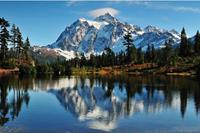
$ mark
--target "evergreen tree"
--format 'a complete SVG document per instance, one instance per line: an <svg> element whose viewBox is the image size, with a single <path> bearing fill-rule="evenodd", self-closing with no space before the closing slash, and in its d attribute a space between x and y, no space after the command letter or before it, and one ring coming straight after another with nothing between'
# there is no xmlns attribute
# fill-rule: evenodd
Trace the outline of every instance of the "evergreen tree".
<svg viewBox="0 0 200 133"><path fill-rule="evenodd" d="M17 30L15 24L13 24L11 30L11 39L10 37L11 44L13 47L13 51L15 51L17 42Z"/></svg>
<svg viewBox="0 0 200 133"><path fill-rule="evenodd" d="M148 43L147 49L145 54L145 58L144 56L145 59L145 62L150 62L151 60L151 48L149 44Z"/></svg>
<svg viewBox="0 0 200 133"><path fill-rule="evenodd" d="M105 52L103 52L100 58L100 62L97 63L101 63L101 66L105 66L106 64L106 56Z"/></svg>
<svg viewBox="0 0 200 133"><path fill-rule="evenodd" d="M30 42L28 37L27 37L24 44L24 48L22 49L24 49L25 59L28 60L29 58Z"/></svg>
<svg viewBox="0 0 200 133"><path fill-rule="evenodd" d="M144 57L142 52L142 48L140 46L137 50L137 63L141 63L140 64L144 63Z"/></svg>
<svg viewBox="0 0 200 133"><path fill-rule="evenodd" d="M81 56L80 63L80 67L82 67L86 65L86 59L84 55L84 53L82 53Z"/></svg>
<svg viewBox="0 0 200 133"><path fill-rule="evenodd" d="M118 65L122 65L125 64L125 54L122 50L117 57L119 58L117 59Z"/></svg>
<svg viewBox="0 0 200 133"><path fill-rule="evenodd" d="M104 55L104 58L105 66L113 66L115 62L115 58L114 60L115 56L115 55L113 51L109 48L105 48L104 53L103 51Z"/></svg>
<svg viewBox="0 0 200 133"><path fill-rule="evenodd" d="M80 65L79 60L80 62L79 58L79 54L77 53L75 53L75 58L74 59L75 63L75 67L79 67L79 63Z"/></svg>
<svg viewBox="0 0 200 133"><path fill-rule="evenodd" d="M90 55L89 64L87 65L94 67L96 66L96 62L95 64L96 60L94 54L92 54Z"/></svg>
<svg viewBox="0 0 200 133"><path fill-rule="evenodd" d="M98 67L98 68L102 66L102 56L101 55L97 55L96 57L95 55L96 61L96 67Z"/></svg>
<svg viewBox="0 0 200 133"><path fill-rule="evenodd" d="M170 65L170 60L172 56L172 46L171 41L166 41L164 45L166 46L162 49L163 53L162 51L163 55L162 53L162 58L161 58L162 60L162 64L165 64Z"/></svg>
<svg viewBox="0 0 200 133"><path fill-rule="evenodd" d="M130 52L131 56L130 58L132 59L130 59L132 63L135 63L137 60L137 50L133 44L130 48Z"/></svg>
<svg viewBox="0 0 200 133"><path fill-rule="evenodd" d="M19 63L21 62L21 58L23 50L23 43L22 39L23 39L19 28L17 27L16 31L17 35L17 44L16 48L17 52L17 56Z"/></svg>
<svg viewBox="0 0 200 133"><path fill-rule="evenodd" d="M0 34L0 48L1 46L0 56L1 60L5 61L3 60L5 60L8 49L8 43L10 35L9 37L9 30L8 32L7 27L9 27L9 22L3 18L0 18L0 27L1 25Z"/></svg>
<svg viewBox="0 0 200 133"><path fill-rule="evenodd" d="M126 63L131 63L131 46L133 46L133 41L132 37L131 32L128 31L128 33L124 35L124 45L128 48L126 50L127 54L126 52L127 56L126 60L127 58L127 61Z"/></svg>
<svg viewBox="0 0 200 133"><path fill-rule="evenodd" d="M195 42L194 49L195 53L199 55L200 53L200 35L198 30L195 36Z"/></svg>
<svg viewBox="0 0 200 133"><path fill-rule="evenodd" d="M150 58L151 62L155 62L156 54L155 48L153 44L151 46L151 57L150 55L151 59Z"/></svg>
<svg viewBox="0 0 200 133"><path fill-rule="evenodd" d="M189 55L189 50L188 41L185 30L183 27L181 34L181 41L179 50L179 54L181 57L185 57Z"/></svg>

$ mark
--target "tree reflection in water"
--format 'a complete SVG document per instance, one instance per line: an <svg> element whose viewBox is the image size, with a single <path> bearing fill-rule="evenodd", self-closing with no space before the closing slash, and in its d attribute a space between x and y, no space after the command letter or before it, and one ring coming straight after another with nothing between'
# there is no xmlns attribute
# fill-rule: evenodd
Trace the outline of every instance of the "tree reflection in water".
<svg viewBox="0 0 200 133"><path fill-rule="evenodd" d="M131 77L122 76L116 77L91 77L86 78L80 77L76 77L76 83L73 88L67 87L57 90L52 89L50 92L56 95L61 104L66 110L71 112L76 117L80 120L89 121L89 127L109 131L116 127L116 123L118 119L131 116L136 113L153 113L165 111L169 108L173 108L180 111L181 116L184 117L186 111L188 98L192 98L194 101L197 114L198 114L200 105L200 98L199 100L200 92L200 88L198 83L195 79L187 78L170 77L160 76L149 76L141 77L143 76Z"/></svg>
<svg viewBox="0 0 200 133"><path fill-rule="evenodd" d="M0 123L2 127L7 122L16 119L19 115L21 110L24 105L28 107L31 95L28 93L31 91L35 91L42 90L48 93L54 94L65 109L73 114L78 120L87 122L89 127L102 130L109 131L117 127L117 123L119 119L130 117L139 113L152 113L163 112L168 109L172 109L179 110L181 116L184 120L184 117L187 112L187 106L188 100L192 100L196 111L195 112L198 116L200 108L200 84L197 79L194 78L162 76L94 76L75 76L63 78L47 77L37 78L39 77L31 78L21 78L17 76L5 76L0 78L0 94L1 98L0 105Z"/></svg>
<svg viewBox="0 0 200 133"><path fill-rule="evenodd" d="M0 104L0 125L2 126L11 119L12 120L14 120L19 114L21 110L23 103L25 103L27 107L28 106L30 98L28 92L29 87L29 83L25 82L28 80L19 79L18 81L17 78L18 77L12 78L6 76L4 77L0 77L0 95L1 99Z"/></svg>

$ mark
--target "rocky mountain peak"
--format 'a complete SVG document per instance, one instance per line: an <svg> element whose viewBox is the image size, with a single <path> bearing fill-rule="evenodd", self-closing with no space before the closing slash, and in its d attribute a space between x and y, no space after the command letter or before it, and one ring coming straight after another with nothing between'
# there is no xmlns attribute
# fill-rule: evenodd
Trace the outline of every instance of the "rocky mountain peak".
<svg viewBox="0 0 200 133"><path fill-rule="evenodd" d="M175 29L171 29L173 30L170 30L170 32L175 34L179 34L178 31L175 30Z"/></svg>
<svg viewBox="0 0 200 133"><path fill-rule="evenodd" d="M149 25L143 29L145 30L143 31L148 32L165 32L166 30L158 28L159 27Z"/></svg>
<svg viewBox="0 0 200 133"><path fill-rule="evenodd" d="M100 22L104 21L110 23L114 23L118 21L117 19L110 14L108 13L107 12L106 14L99 16L93 20L95 21L99 21Z"/></svg>
<svg viewBox="0 0 200 133"><path fill-rule="evenodd" d="M180 40L180 34L174 30L169 31L150 25L143 29L136 25L125 23L120 21L110 14L107 13L98 17L93 20L89 20L84 18L80 18L65 29L61 34L56 41L46 47L53 48L58 48L62 50L66 53L65 51L70 54L74 52L83 53L86 55L90 55L91 53L96 54L101 54L104 49L108 47L112 49L115 53L119 53L121 51L125 51L125 48L123 44L123 36L127 31L131 31L132 37L133 35L134 44L137 48L142 47L144 51L149 43L154 44L155 48L161 48L164 44L166 40L173 39L173 45L176 45ZM70 56L70 58L72 57L74 56Z"/></svg>

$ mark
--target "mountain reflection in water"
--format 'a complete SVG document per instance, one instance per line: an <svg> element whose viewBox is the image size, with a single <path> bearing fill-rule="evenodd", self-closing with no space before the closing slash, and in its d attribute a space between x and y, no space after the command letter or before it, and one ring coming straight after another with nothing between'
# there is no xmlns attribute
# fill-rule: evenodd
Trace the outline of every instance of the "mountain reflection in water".
<svg viewBox="0 0 200 133"><path fill-rule="evenodd" d="M193 97L194 99L197 114L199 111L200 100L199 97L200 95L199 84L195 84L191 82L193 84L186 84L189 80L185 79L187 82L181 81L177 78L163 77L153 78L155 77L149 77L146 79L142 77L136 77L128 78L124 77L118 78L111 78L99 77L94 79L92 78L87 78L85 79L81 78L76 80L74 87L66 87L59 90L51 89L50 92L56 95L62 106L68 111L72 113L81 121L90 120L89 125L90 128L98 129L108 131L113 129L117 127L117 120L121 118L133 116L134 114L139 112L152 113L162 112L163 110L167 110L168 108L172 108L176 110L180 109L181 116L184 118L184 115L186 111L187 103L187 98Z"/></svg>
<svg viewBox="0 0 200 133"><path fill-rule="evenodd" d="M138 77L117 76L113 77L109 76L104 77L102 76L77 76L58 78L51 77L45 78L20 78L17 76L8 76L4 77L0 77L0 94L1 98L0 107L0 123L2 127L7 122L13 120L19 116L23 105L29 106L29 102L31 99L30 91L36 92L39 91L43 91L55 95L58 100L66 111L72 113L75 118L82 122L85 122L88 127L92 129L96 129L106 131L111 131L118 127L119 120L124 119L131 118L140 113L151 114L161 113L171 109L179 112L180 116L183 120L187 110L188 102L194 104L195 112L198 116L200 107L200 84L197 79L189 78L158 76L136 76Z"/></svg>

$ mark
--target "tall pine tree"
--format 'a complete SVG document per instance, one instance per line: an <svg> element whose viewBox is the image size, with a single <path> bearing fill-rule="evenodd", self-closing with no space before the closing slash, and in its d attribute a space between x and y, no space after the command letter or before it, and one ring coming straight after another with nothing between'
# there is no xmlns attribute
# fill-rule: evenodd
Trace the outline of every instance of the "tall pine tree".
<svg viewBox="0 0 200 133"><path fill-rule="evenodd" d="M142 47L139 47L137 50L137 63L141 64L144 63L144 56L142 51Z"/></svg>
<svg viewBox="0 0 200 133"><path fill-rule="evenodd" d="M148 44L144 58L145 58L145 62L150 62L151 60L151 48L150 44Z"/></svg>
<svg viewBox="0 0 200 133"><path fill-rule="evenodd" d="M7 27L9 27L9 22L3 18L0 18L0 28L1 26L0 33L0 48L1 46L0 51L1 49L0 54L0 58L4 61L6 59L6 55L8 50L8 46L9 36L10 38L9 34L9 30L8 32Z"/></svg>
<svg viewBox="0 0 200 133"><path fill-rule="evenodd" d="M131 61L131 54L132 48L130 47L134 47L133 40L130 30L129 32L128 30L127 34L124 35L124 40L123 44L127 47L126 51L127 52L126 55L127 53L126 61L127 59L126 63L131 63L132 59Z"/></svg>
<svg viewBox="0 0 200 133"><path fill-rule="evenodd" d="M155 62L156 55L156 51L155 50L154 44L152 44L151 47L151 62Z"/></svg>
<svg viewBox="0 0 200 133"><path fill-rule="evenodd" d="M165 64L170 65L170 60L172 56L172 46L171 41L166 41L164 45L166 46L162 49L162 63Z"/></svg>
<svg viewBox="0 0 200 133"><path fill-rule="evenodd" d="M28 60L29 58L30 42L28 37L27 37L24 44L24 49L25 59Z"/></svg>
<svg viewBox="0 0 200 133"><path fill-rule="evenodd" d="M134 44L130 47L131 57L131 62L135 63L137 60L137 50Z"/></svg>
<svg viewBox="0 0 200 133"><path fill-rule="evenodd" d="M19 28L17 27L16 31L17 33L17 44L16 48L17 52L17 56L19 63L21 63L21 59L23 51L23 40L22 35Z"/></svg>
<svg viewBox="0 0 200 133"><path fill-rule="evenodd" d="M198 30L195 36L195 42L194 49L195 53L199 55L200 53L200 35Z"/></svg>
<svg viewBox="0 0 200 133"><path fill-rule="evenodd" d="M14 53L13 55L17 54L16 53L17 37L17 30L15 24L13 24L11 29L11 33L10 40L12 46L14 47L12 48Z"/></svg>
<svg viewBox="0 0 200 133"><path fill-rule="evenodd" d="M181 57L185 57L189 55L189 50L188 41L185 30L183 27L181 34L181 42L180 43L179 54Z"/></svg>

